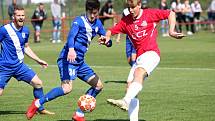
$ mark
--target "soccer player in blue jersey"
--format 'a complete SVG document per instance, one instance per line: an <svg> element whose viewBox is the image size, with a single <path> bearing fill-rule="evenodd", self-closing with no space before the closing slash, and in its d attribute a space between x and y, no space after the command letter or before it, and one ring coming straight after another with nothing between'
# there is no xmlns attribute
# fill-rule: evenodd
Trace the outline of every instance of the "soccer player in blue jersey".
<svg viewBox="0 0 215 121"><path fill-rule="evenodd" d="M73 82L77 77L83 81L91 86L86 92L86 94L96 97L101 91L103 87L103 85L100 79L90 66L87 65L84 59L85 55L92 40L97 34L101 36L105 36L106 32L101 22L98 18L98 15L100 6L100 2L97 0L87 0L85 5L86 9L86 14L76 17L72 23L72 25L65 45L61 52L57 61L60 74L61 82L61 86L59 87L54 88L44 96L42 98L34 100L31 105L28 109L26 115L27 118L30 119L33 117L36 112L37 109L42 105L47 102L57 98L57 97L65 95L71 92L72 90ZM78 108L76 112L74 114L72 118L76 121L85 121L84 114L84 112L83 112ZM111 40L110 42L105 45L109 48L112 44Z"/></svg>
<svg viewBox="0 0 215 121"><path fill-rule="evenodd" d="M44 61L39 58L31 49L28 43L29 34L29 30L28 28L24 26L25 16L24 10L22 7L16 6L14 12L13 17L13 21L10 23L0 27L0 47L1 45L0 54L0 97L3 93L3 91L10 79L13 77L20 81L23 81L33 86L33 90L34 98L39 98L43 96L43 93L42 82L33 70L26 65L23 61L24 57L24 54L28 55L29 57L45 68L49 65ZM43 108L42 104L38 111L43 114L53 114L53 113L46 110Z"/></svg>
<svg viewBox="0 0 215 121"><path fill-rule="evenodd" d="M135 48L134 48L132 43L127 34L126 37L126 54L127 60L130 66L131 66L135 63L136 57L136 52Z"/></svg>

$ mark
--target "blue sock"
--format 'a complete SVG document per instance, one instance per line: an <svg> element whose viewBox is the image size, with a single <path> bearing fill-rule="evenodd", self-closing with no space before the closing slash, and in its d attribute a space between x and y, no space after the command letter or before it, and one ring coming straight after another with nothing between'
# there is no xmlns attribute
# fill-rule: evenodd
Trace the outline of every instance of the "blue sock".
<svg viewBox="0 0 215 121"><path fill-rule="evenodd" d="M86 94L93 96L95 98L101 91L101 89L99 90L93 87L91 87L91 88L87 90Z"/></svg>
<svg viewBox="0 0 215 121"><path fill-rule="evenodd" d="M34 98L38 99L44 96L43 89L44 88L34 88L33 91ZM41 105L38 110L40 111L44 110L44 106L42 105Z"/></svg>
<svg viewBox="0 0 215 121"><path fill-rule="evenodd" d="M135 61L131 61L131 65L132 67L135 63Z"/></svg>
<svg viewBox="0 0 215 121"><path fill-rule="evenodd" d="M129 64L132 68L132 61L130 61Z"/></svg>
<svg viewBox="0 0 215 121"><path fill-rule="evenodd" d="M58 87L54 88L50 91L44 96L42 98L41 97L39 101L41 105L42 105L47 102L52 100L60 96L64 95L64 91L63 91L62 87Z"/></svg>

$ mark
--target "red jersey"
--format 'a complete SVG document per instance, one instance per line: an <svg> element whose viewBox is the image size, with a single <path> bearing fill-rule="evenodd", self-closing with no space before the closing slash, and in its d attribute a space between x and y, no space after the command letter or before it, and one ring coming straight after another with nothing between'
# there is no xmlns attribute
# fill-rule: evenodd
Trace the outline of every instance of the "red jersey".
<svg viewBox="0 0 215 121"><path fill-rule="evenodd" d="M156 40L158 33L156 27L160 20L168 19L169 13L170 15L170 10L151 9L144 9L139 18L135 20L133 20L133 18L131 14L122 18L120 22L112 28L110 30L113 36L115 34L122 33L127 34L130 38L135 48L137 53L137 57L147 51L154 51L159 55L160 55L160 51L157 44Z"/></svg>

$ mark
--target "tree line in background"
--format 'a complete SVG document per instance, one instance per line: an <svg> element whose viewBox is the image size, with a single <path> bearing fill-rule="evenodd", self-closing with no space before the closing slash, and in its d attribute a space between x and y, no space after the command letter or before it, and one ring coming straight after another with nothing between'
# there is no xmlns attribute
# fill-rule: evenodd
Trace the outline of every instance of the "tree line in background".
<svg viewBox="0 0 215 121"><path fill-rule="evenodd" d="M85 2L82 2L85 0L66 0L66 6L65 11L67 14L67 16L75 16L79 15L85 11ZM120 14L124 8L125 6L125 1L127 0L113 0L114 2L114 8L116 12ZM1 4L7 2L4 0L0 0L0 20L5 19L7 19L8 15L7 14L7 6L4 4L5 5ZM148 6L152 8L158 8L158 7L160 0L147 0L148 2ZM205 10L208 8L208 7L211 1L212 0L199 0L204 11ZM106 0L101 0L101 6L104 5L104 4ZM174 0L167 0L168 5L170 6L170 3ZM36 5L28 4L27 7L34 6ZM190 0L191 3L194 0ZM49 7L49 5L45 5L48 7ZM32 9L34 9L33 7Z"/></svg>
<svg viewBox="0 0 215 121"><path fill-rule="evenodd" d="M71 5L73 11L77 11L76 10L78 11L78 9L81 9L83 12L84 8L85 7L80 8L80 6L84 6L84 4L83 0L67 0L67 4L70 5ZM125 5L125 1L127 0L113 0L114 4L114 8L117 13L121 13ZM148 2L148 6L151 8L158 8L158 6L160 2L160 0L147 0ZM199 0L199 2L200 2L203 9L204 10L206 10L208 7L211 1L212 0ZM173 0L167 0L168 6L170 7L172 1L175 1ZM101 6L104 5L104 4L106 0L101 0ZM190 0L190 3L194 2L192 1L194 0ZM182 0L181 0L182 2L184 1Z"/></svg>

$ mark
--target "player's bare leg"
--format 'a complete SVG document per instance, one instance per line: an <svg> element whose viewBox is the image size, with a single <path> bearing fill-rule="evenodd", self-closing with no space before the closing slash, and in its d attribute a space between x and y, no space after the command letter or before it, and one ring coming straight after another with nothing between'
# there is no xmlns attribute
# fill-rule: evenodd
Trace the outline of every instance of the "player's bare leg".
<svg viewBox="0 0 215 121"><path fill-rule="evenodd" d="M49 111L43 108L41 109L43 110L37 110L41 107L43 106L39 103L39 99L37 98L40 98L44 96L43 94L42 87L42 82L36 74L31 81L31 83L30 83L34 88L34 95L35 99L33 100L31 105L29 107L26 113L26 118L29 120L35 115L37 111L41 114L47 114L52 115L56 113L54 113Z"/></svg>
<svg viewBox="0 0 215 121"><path fill-rule="evenodd" d="M0 88L0 96L4 95L3 94L3 90L5 89Z"/></svg>

